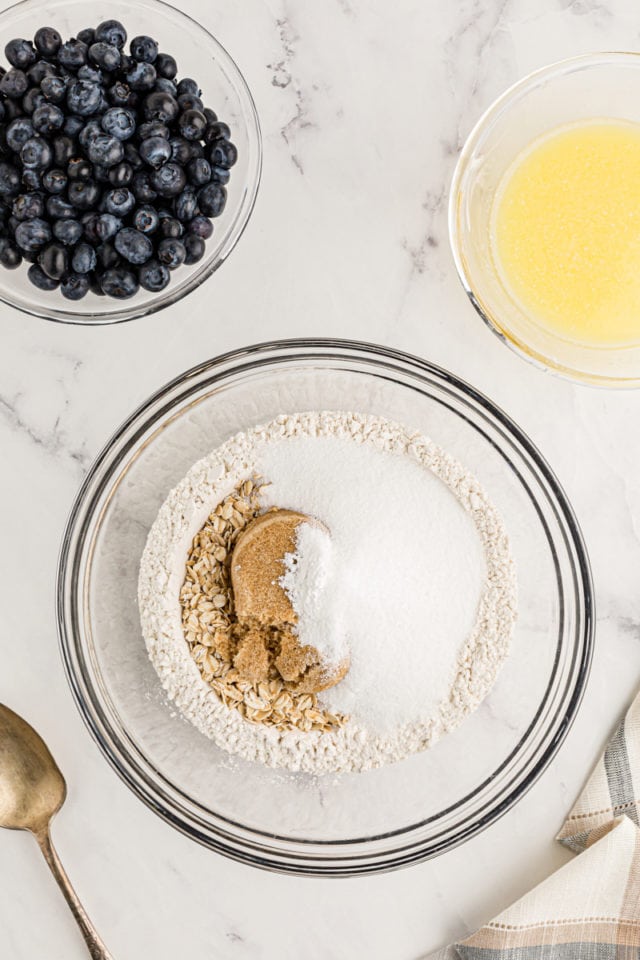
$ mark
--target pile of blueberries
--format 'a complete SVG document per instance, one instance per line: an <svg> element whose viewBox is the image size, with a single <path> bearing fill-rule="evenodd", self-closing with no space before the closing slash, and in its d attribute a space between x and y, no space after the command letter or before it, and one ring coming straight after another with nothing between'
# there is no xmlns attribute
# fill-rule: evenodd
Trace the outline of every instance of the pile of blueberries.
<svg viewBox="0 0 640 960"><path fill-rule="evenodd" d="M158 43L149 36L135 36L125 53L127 35L122 23L110 19L65 42L53 27L39 28L33 41L14 39L4 48L11 69L0 69L0 263L11 270L27 260L29 280L42 291L59 290L69 300L79 300L89 292L121 299L132 297L141 289L156 293L168 286L171 270L200 261L213 230L211 219L221 215L226 203L226 188L237 154L228 126L203 104L198 84L188 77L177 81L176 59L159 51Z"/></svg>

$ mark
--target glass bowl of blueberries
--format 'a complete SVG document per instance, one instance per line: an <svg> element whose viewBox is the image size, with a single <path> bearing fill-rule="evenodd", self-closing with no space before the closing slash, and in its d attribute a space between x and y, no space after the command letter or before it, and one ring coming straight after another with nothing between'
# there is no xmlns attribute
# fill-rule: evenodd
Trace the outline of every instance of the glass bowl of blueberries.
<svg viewBox="0 0 640 960"><path fill-rule="evenodd" d="M242 234L254 206L260 178L262 153L259 123L251 92L233 59L204 27L162 0L103 0L88 5L84 0L25 0L3 12L0 21L0 132L0 300L27 313L52 320L75 323L110 323L137 318L174 303L203 282L222 264Z"/></svg>

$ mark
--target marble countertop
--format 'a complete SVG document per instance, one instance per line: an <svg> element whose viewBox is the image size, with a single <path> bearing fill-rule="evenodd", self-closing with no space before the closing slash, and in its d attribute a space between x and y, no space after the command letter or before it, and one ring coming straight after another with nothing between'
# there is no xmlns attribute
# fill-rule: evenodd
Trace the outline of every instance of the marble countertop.
<svg viewBox="0 0 640 960"><path fill-rule="evenodd" d="M215 278L180 305L134 323L99 329L58 326L2 308L0 364L0 560L0 698L24 715L45 735L69 782L69 798L54 827L55 843L82 897L117 960L188 958L347 960L415 960L486 920L570 857L552 840L615 721L640 683L640 392L609 392L577 387L540 372L504 348L476 317L455 275L446 230L447 190L458 150L477 116L504 87L547 61L598 49L624 49L638 45L637 4L631 0L397 0L393 4L379 0L243 0L237 4L184 0L180 7L209 26L236 58L254 93L264 131L265 172L254 216L236 251ZM270 875L223 859L179 835L138 802L101 758L72 701L58 653L54 622L54 577L59 538L76 489L93 456L120 421L157 386L204 358L263 339L320 334L351 337L397 346L448 367L484 391L516 419L549 459L575 506L590 552L597 594L597 642L591 679L577 721L551 767L520 804L484 834L444 857L394 874L359 880L321 881ZM85 949L31 838L5 831L0 837L0 955L7 960L84 960Z"/></svg>

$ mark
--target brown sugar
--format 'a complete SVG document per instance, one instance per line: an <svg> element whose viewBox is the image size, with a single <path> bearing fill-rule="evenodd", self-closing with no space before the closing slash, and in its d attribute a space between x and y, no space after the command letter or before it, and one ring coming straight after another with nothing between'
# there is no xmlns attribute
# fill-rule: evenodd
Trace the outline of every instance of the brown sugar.
<svg viewBox="0 0 640 960"><path fill-rule="evenodd" d="M231 577L236 613L240 620L253 620L266 625L296 624L296 616L289 599L279 581L284 572L284 558L286 554L295 552L298 526L309 521L306 515L290 510L276 509L257 517L248 524L238 537L232 557L231 568Z"/></svg>

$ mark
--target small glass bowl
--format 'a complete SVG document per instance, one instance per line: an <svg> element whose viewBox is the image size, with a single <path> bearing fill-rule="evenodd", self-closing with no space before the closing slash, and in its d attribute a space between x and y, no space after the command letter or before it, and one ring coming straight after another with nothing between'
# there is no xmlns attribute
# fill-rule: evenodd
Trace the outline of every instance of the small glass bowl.
<svg viewBox="0 0 640 960"><path fill-rule="evenodd" d="M624 387L640 387L640 344L623 347L590 346L564 339L547 330L514 299L503 283L493 257L490 237L492 204L502 177L517 156L536 139L556 127L596 118L618 119L640 123L640 56L634 53L602 52L578 57L555 63L533 73L510 88L491 105L472 130L462 150L451 185L449 205L449 228L452 251L459 276L472 303L489 328L518 353L541 366L572 379L593 385Z"/></svg>
<svg viewBox="0 0 640 960"><path fill-rule="evenodd" d="M202 283L223 263L241 236L254 206L261 174L262 150L259 122L253 99L239 68L224 48L205 28L190 17L162 0L98 0L89 4L84 0L23 0L0 14L0 50L14 37L32 38L39 26L55 26L65 41L85 27L94 26L106 19L119 19L127 29L128 41L138 35L150 33L158 40L161 50L174 56L178 64L178 77L192 76L202 88L204 105L212 108L231 127L231 136L238 149L238 160L231 172L226 207L222 215L214 220L214 234L206 243L205 255L197 264L182 267L173 273L169 285L158 295L141 290L130 300L122 301L89 293L79 302L68 301L58 292L42 292L29 282L25 263L15 270L0 269L0 301L33 315L55 321L88 324L105 324L129 320L149 314L175 303Z"/></svg>
<svg viewBox="0 0 640 960"><path fill-rule="evenodd" d="M129 787L154 811L186 835L230 857L256 866L298 874L341 876L381 872L443 853L491 824L523 796L550 763L575 717L589 671L593 638L593 592L587 556L573 512L553 473L525 434L488 399L446 371L407 354L372 345L330 340L296 340L257 345L201 364L163 387L127 419L95 461L75 501L63 540L57 581L57 616L64 663L77 705L103 753ZM193 464L234 433L286 413L308 410L355 410L395 419L426 434L475 473L504 519L518 572L519 613L510 654L484 704L430 749L403 761L363 773L317 776L274 769L230 755L201 734L169 701L149 660L141 633L137 597L138 566L149 530L165 497Z"/></svg>

